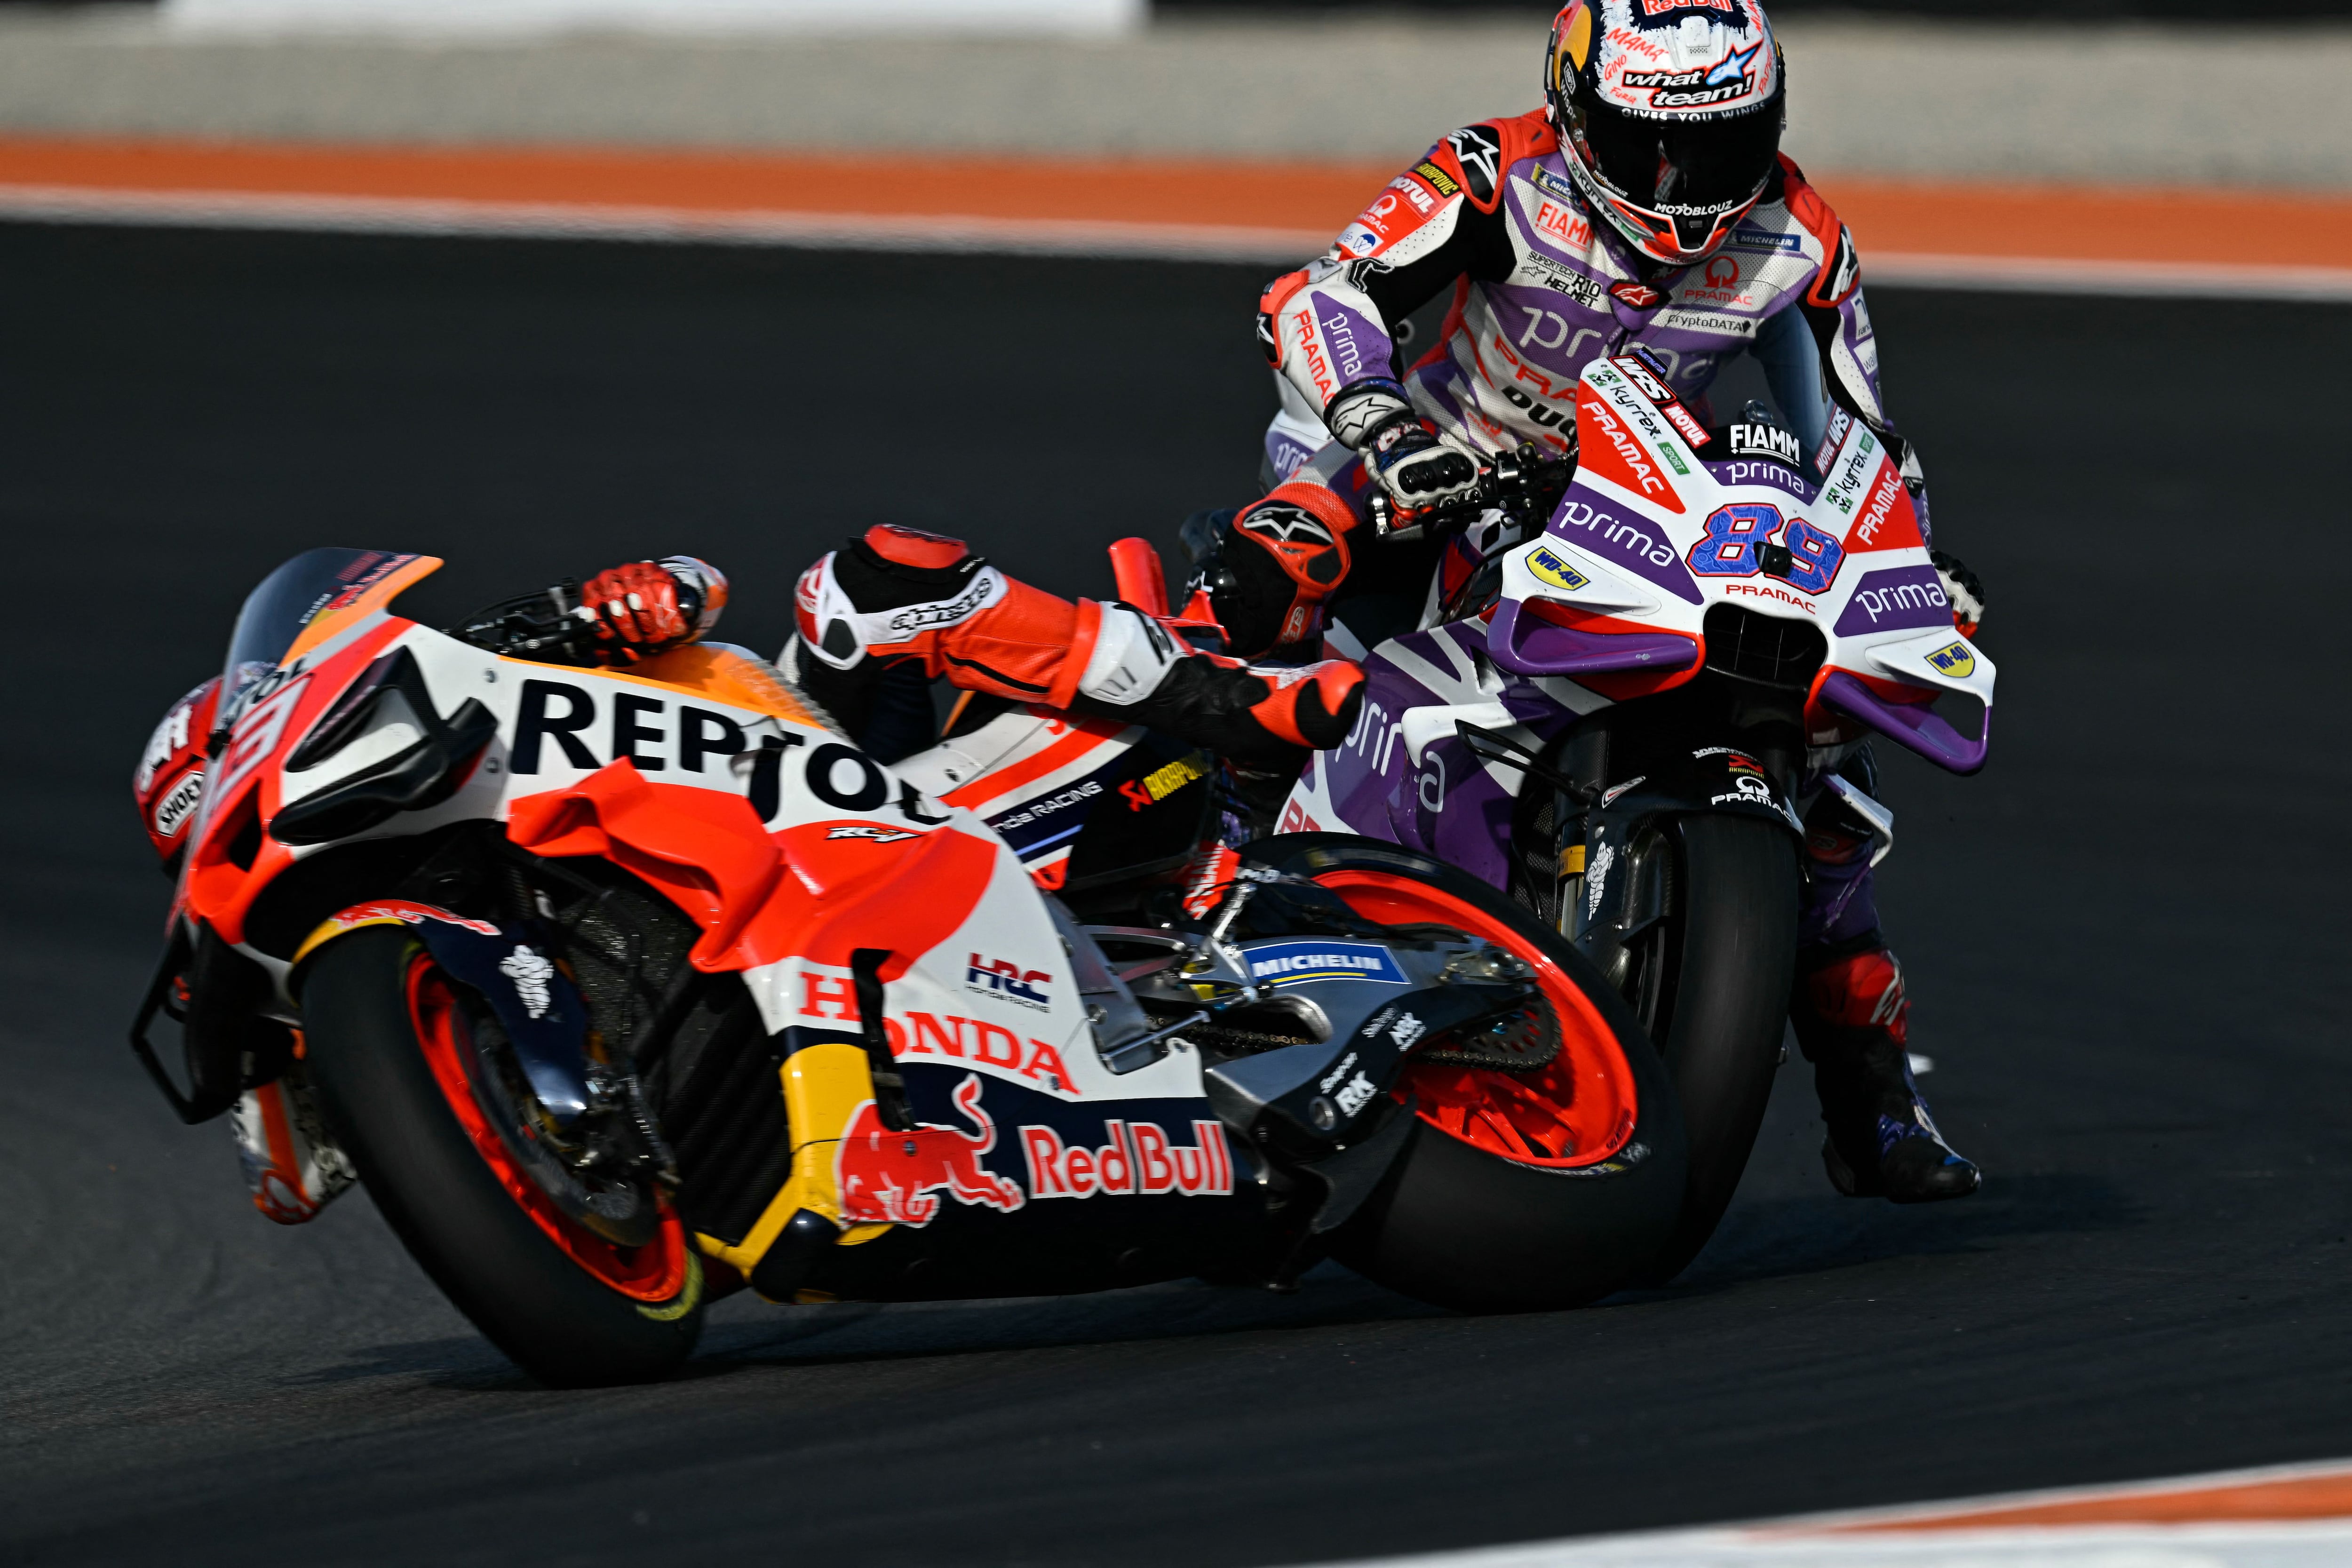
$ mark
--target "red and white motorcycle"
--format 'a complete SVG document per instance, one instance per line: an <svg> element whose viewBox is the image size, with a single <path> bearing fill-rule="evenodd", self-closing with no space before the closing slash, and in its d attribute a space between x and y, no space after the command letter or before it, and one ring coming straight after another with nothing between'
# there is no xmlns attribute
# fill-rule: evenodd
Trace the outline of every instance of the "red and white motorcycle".
<svg viewBox="0 0 2352 1568"><path fill-rule="evenodd" d="M1654 1254L1681 1202L1681 1121L1662 1068L1622 1002L1568 942L1471 878L1400 847L1328 834L1271 839L1219 857L1218 764L1145 733L1021 710L971 712L938 752L887 769L824 726L761 659L727 645L694 645L622 671L540 661L489 650L394 615L393 599L440 563L397 552L316 549L280 566L246 601L223 676L165 717L136 781L152 834L177 874L164 953L133 1030L133 1047L185 1121L231 1113L257 1207L281 1223L304 1221L356 1177L439 1287L513 1360L551 1384L593 1384L666 1375L690 1352L714 1281L778 1300L947 1298L1084 1290L1194 1274L1282 1285L1330 1251L1395 1288L1466 1309L1570 1305L1617 1289ZM180 1021L183 1071L169 1071L149 1034L164 1013ZM1185 910L1183 879L1205 853L1221 870Z"/></svg>

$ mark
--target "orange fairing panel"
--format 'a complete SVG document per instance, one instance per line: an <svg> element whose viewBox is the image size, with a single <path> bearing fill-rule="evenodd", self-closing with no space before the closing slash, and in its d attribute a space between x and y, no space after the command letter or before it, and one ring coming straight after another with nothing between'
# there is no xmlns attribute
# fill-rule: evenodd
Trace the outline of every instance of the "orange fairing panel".
<svg viewBox="0 0 2352 1568"><path fill-rule="evenodd" d="M507 826L512 841L541 856L604 856L659 889L705 929L690 958L704 972L741 971L795 956L845 967L857 947L887 948L898 956L882 973L888 980L964 924L987 888L1001 846L950 826L893 839L863 825L857 835L834 838L838 823L808 823L771 836L742 796L653 782L624 758L572 787L517 801Z"/></svg>
<svg viewBox="0 0 2352 1568"><path fill-rule="evenodd" d="M695 643L662 654L626 671L601 670L605 678L640 680L646 684L694 691L719 702L814 729L823 726L778 679L772 667L739 647L723 643Z"/></svg>
<svg viewBox="0 0 2352 1568"><path fill-rule="evenodd" d="M289 666L303 655L322 645L341 630L389 605L400 594L445 564L440 557L415 556L346 604L330 606L306 626L279 661Z"/></svg>

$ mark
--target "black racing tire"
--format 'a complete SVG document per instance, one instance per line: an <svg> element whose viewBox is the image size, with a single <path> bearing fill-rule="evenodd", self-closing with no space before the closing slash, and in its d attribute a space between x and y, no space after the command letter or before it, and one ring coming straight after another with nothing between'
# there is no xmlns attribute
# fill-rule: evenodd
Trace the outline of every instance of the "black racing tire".
<svg viewBox="0 0 2352 1568"><path fill-rule="evenodd" d="M322 1111L383 1216L426 1273L495 1346L539 1382L555 1387L603 1386L659 1380L673 1375L696 1347L704 1305L701 1268L688 1240L682 1276L656 1300L633 1299L561 1247L501 1181L457 1113L430 1065L411 996L415 966L431 964L421 944L403 928L373 926L336 939L306 963L300 975L305 1049Z"/></svg>
<svg viewBox="0 0 2352 1568"><path fill-rule="evenodd" d="M1669 1076L1626 1004L1574 946L1482 881L1453 867L1392 845L1342 835L1307 834L1260 840L1245 851L1250 859L1322 881L1337 874L1385 878L1431 892L1429 919L1496 940L1585 998L1607 1027L1607 1043L1586 1037L1576 1050L1614 1052L1632 1085L1632 1127L1616 1155L1572 1169L1508 1158L1418 1117L1391 1174L1337 1234L1333 1256L1380 1284L1436 1305L1468 1311L1547 1310L1583 1305L1620 1289L1638 1278L1669 1236L1680 1211L1685 1173L1685 1131ZM1405 924L1391 909L1375 917Z"/></svg>
<svg viewBox="0 0 2352 1568"><path fill-rule="evenodd" d="M1787 830L1759 818L1705 814L1676 818L1669 826L1680 898L1650 962L1663 964L1662 994L1652 1009L1664 1015L1660 1047L1676 1088L1688 1141L1689 1174L1674 1235L1643 1272L1643 1283L1664 1283L1685 1269L1710 1239L1736 1194L1760 1128L1780 1062L1796 950L1801 887L1796 845Z"/></svg>

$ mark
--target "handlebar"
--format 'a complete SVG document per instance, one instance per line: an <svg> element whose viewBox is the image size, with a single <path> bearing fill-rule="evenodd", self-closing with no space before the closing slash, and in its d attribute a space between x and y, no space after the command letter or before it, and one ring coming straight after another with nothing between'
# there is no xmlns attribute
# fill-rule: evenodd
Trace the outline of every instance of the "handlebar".
<svg viewBox="0 0 2352 1568"><path fill-rule="evenodd" d="M1576 458L1530 442L1480 461L1478 479L1469 490L1423 508L1402 507L1376 487L1367 507L1377 538L1403 542L1417 540L1466 525L1490 510L1500 510L1524 525L1539 531L1549 521L1575 474Z"/></svg>

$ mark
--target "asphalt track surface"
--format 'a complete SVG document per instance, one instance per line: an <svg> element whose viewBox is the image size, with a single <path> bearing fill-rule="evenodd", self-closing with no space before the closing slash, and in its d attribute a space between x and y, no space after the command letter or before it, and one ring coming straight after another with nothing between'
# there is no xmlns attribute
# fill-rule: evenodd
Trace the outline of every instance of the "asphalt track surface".
<svg viewBox="0 0 2352 1568"><path fill-rule="evenodd" d="M1439 1314L1328 1268L1291 1298L1181 1284L1081 1299L884 1308L720 1306L688 1377L653 1389L551 1394L520 1378L438 1298L358 1193L307 1228L278 1229L247 1208L224 1126L178 1127L121 1044L164 901L125 788L155 715L215 664L241 594L280 557L318 543L425 549L452 562L410 605L437 614L624 557L690 549L736 572L735 638L776 644L798 565L850 527L887 516L970 533L1011 568L1066 592L1107 592L1100 544L1246 493L1266 388L1248 337L1248 269L0 227L0 616L10 744L0 777L0 1562L674 1562L1264 1564L1714 1520L2352 1454L2352 1149L2347 1149L2347 776L2341 461L2352 314L2340 310L1887 292L1874 300L1897 411L1927 452L1941 533L1991 584L1988 645L2004 669L1993 765L1972 782L1892 763L1900 845L1883 883L1944 1126L1990 1173L1979 1196L1927 1210L1838 1199L1824 1183L1804 1068L1785 1068L1750 1175L1717 1240L1676 1287L1574 1313L1478 1319ZM1139 392L1105 396L1082 377L1111 354L1150 368Z"/></svg>

